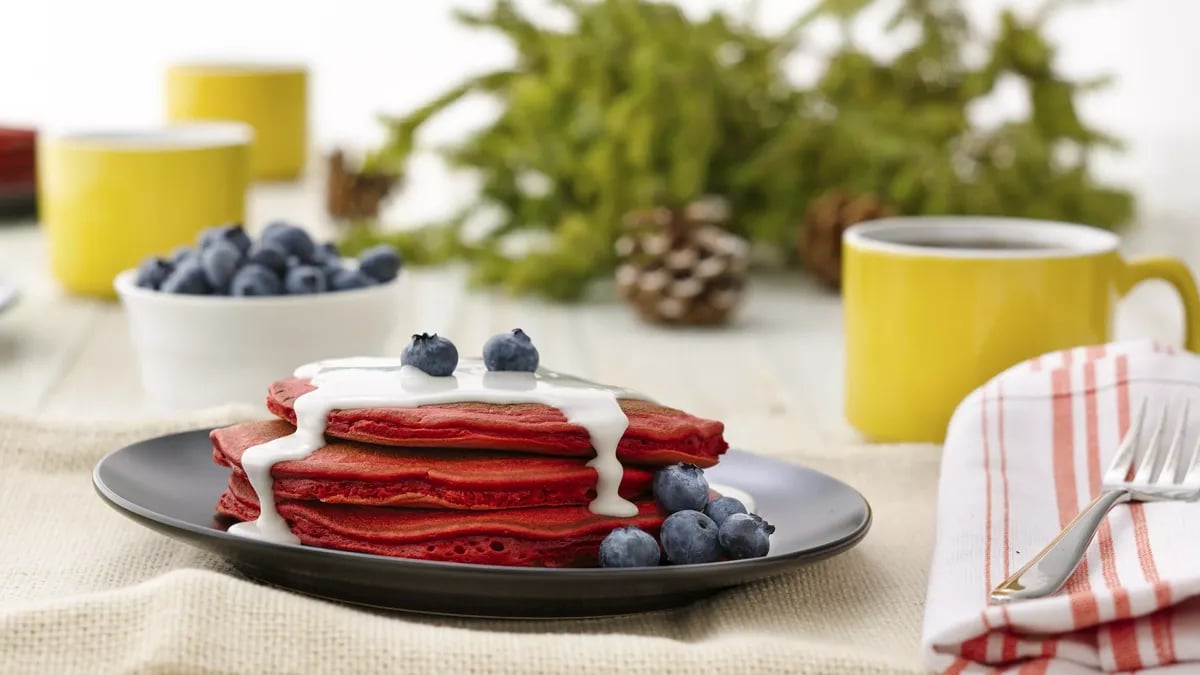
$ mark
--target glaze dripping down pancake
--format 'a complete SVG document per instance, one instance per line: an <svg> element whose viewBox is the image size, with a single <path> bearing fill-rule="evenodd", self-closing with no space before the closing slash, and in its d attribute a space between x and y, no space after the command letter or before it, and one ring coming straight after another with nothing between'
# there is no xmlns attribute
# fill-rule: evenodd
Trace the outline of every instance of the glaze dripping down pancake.
<svg viewBox="0 0 1200 675"><path fill-rule="evenodd" d="M325 504L319 502L279 499L276 506L291 530L305 545L397 557L480 564L558 567L595 565L601 540L617 526L635 525L656 536L664 517L653 500L638 500L638 515L626 519L593 514L584 506L540 507L494 511L434 510ZM244 521L254 520L259 512L256 495L245 478L234 474L216 506L218 513Z"/></svg>
<svg viewBox="0 0 1200 675"><path fill-rule="evenodd" d="M280 499L309 500L337 504L480 510L573 505L586 506L595 496L596 472L582 459L475 450L389 447L335 439L303 460L279 462L272 469L275 496ZM248 448L292 433L295 428L283 421L273 420L238 424L211 432L215 460L218 464L231 467L236 476L245 477L240 458ZM620 496L632 499L647 494L653 474L643 469L625 467Z"/></svg>
<svg viewBox="0 0 1200 675"><path fill-rule="evenodd" d="M325 433L336 438L393 446L485 449L569 457L591 457L595 455L586 429L568 422L559 409L543 404L518 404L454 403L405 408L378 408L335 410L328 417ZM623 398L619 402L630 423L616 450L619 461L637 465L660 466L683 461L706 467L715 465L728 446L723 437L723 424L650 402ZM275 382L269 389L266 406L274 415L294 424L296 420L293 404L296 398L314 389L308 380L294 377Z"/></svg>

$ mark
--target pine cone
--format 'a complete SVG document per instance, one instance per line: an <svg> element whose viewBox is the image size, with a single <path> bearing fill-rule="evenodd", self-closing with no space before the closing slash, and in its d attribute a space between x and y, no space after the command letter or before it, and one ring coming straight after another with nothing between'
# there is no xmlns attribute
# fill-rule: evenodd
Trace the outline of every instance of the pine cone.
<svg viewBox="0 0 1200 675"><path fill-rule="evenodd" d="M723 200L707 199L692 203L682 210L660 208L629 213L624 222L626 232L615 242L619 263L616 275L617 290L645 320L655 323L690 325L712 325L726 322L740 300L745 280L748 258L748 246L744 240L721 229L728 221L728 208Z"/></svg>
<svg viewBox="0 0 1200 675"><path fill-rule="evenodd" d="M798 239L799 256L803 264L813 275L833 288L841 288L841 249L843 232L851 225L865 221L895 215L895 210L872 195L854 195L842 190L830 190L820 195L808 205Z"/></svg>
<svg viewBox="0 0 1200 675"><path fill-rule="evenodd" d="M339 219L372 219L378 216L381 203L398 181L398 175L353 171L348 168L342 151L336 150L329 156L326 197L326 208L330 215Z"/></svg>

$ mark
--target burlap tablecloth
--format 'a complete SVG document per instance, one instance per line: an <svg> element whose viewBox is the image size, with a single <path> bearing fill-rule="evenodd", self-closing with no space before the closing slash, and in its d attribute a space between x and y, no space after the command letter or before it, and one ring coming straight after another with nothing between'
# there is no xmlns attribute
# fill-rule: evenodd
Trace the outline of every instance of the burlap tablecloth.
<svg viewBox="0 0 1200 675"><path fill-rule="evenodd" d="M0 673L276 673L378 672L449 673L901 673L922 672L918 644L933 529L938 450L935 446L863 446L810 448L786 457L835 475L862 490L875 508L875 525L865 541L849 553L782 577L723 593L710 600L677 610L597 620L547 621L468 620L366 611L270 588L243 579L218 557L147 530L107 507L93 492L89 476L94 463L109 450L154 435L259 416L250 409L227 409L135 425L61 423L0 416Z"/></svg>

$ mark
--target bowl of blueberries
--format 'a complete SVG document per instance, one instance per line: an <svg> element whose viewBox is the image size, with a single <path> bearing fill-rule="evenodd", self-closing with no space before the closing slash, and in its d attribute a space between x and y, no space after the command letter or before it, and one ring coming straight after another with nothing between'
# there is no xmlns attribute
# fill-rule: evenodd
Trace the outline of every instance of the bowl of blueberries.
<svg viewBox="0 0 1200 675"><path fill-rule="evenodd" d="M178 248L167 257L152 257L117 275L114 284L126 313L145 388L154 403L165 409L184 409L239 402L258 404L265 395L262 383L275 380L307 362L338 356L382 355L400 317L398 283L402 260L393 248L384 244L364 251L355 259L343 258L332 243L317 243L303 228L278 221L267 226L255 242L241 225L223 225L204 230L195 246Z"/></svg>

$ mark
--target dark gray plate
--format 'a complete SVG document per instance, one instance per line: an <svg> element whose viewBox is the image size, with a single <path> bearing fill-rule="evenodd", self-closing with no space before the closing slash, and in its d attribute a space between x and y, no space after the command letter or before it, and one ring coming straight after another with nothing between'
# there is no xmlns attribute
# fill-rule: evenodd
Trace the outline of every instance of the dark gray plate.
<svg viewBox="0 0 1200 675"><path fill-rule="evenodd" d="M842 482L815 471L741 451L730 451L718 467L705 471L711 480L747 491L757 502L757 512L777 527L767 558L697 565L628 569L540 569L411 560L302 546L267 543L225 533L228 522L214 516L214 505L227 483L229 470L213 464L207 429L150 439L115 451L97 463L93 476L95 489L112 507L150 528L220 554L248 576L300 592L346 602L411 611L474 616L537 618L599 616L679 606L725 588L772 576L848 550L864 537L872 520L869 505L860 494Z"/></svg>

